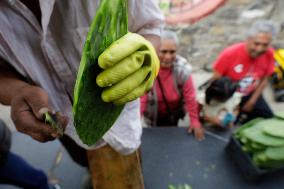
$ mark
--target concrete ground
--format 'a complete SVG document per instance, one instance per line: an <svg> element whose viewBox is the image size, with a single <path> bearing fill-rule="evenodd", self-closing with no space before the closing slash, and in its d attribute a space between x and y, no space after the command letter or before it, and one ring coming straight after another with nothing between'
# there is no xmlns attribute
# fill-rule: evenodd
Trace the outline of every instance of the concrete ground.
<svg viewBox="0 0 284 189"><path fill-rule="evenodd" d="M253 19L247 18L243 19L244 12L250 13L256 10L265 12L264 18L268 18L283 23L283 9L281 5L284 4L284 1L278 0L271 1L263 0L228 0L225 6L221 8L209 17L194 25L184 28L185 32L179 32L182 34L181 43L181 55L188 58L192 62L202 66L193 66L196 67L203 67L203 65L213 61L218 53L227 45L242 39L242 33L246 30L247 26ZM43 144L37 142L25 135L18 133L15 129L10 117L10 107L0 105L0 119L3 119L13 132L13 142L12 151L19 154L36 167L42 169L47 173L49 173L59 180L64 189L80 189L83 175L85 175L85 170L72 161L64 149L58 141L51 142ZM271 89L267 87L264 92L264 96L274 111L284 111L284 103L279 103L274 101ZM211 74L202 70L194 70L193 75L195 86L198 86L209 78ZM180 126L188 126L188 119L184 120L186 121L180 122ZM0 185L0 189L16 189L13 187ZM277 40L281 45L284 38L280 35Z"/></svg>
<svg viewBox="0 0 284 189"><path fill-rule="evenodd" d="M13 138L12 151L20 155L37 168L42 169L54 179L59 182L63 189L78 189L82 188L82 179L86 174L86 170L78 165L70 159L67 153L58 141L49 142L43 144L35 141L28 136L21 134L16 131L12 122L10 118L10 108L6 106L0 105L0 119L3 119L13 132ZM265 90L264 95L271 107L275 111L284 111L284 103L275 102L273 99L273 95L270 87L268 86ZM193 73L193 78L196 88L209 78L211 77L211 73L200 70L196 71L196 69ZM16 187L9 186L5 185L1 185L0 189L16 189ZM188 119L184 119L186 120L180 122L178 126L188 126Z"/></svg>

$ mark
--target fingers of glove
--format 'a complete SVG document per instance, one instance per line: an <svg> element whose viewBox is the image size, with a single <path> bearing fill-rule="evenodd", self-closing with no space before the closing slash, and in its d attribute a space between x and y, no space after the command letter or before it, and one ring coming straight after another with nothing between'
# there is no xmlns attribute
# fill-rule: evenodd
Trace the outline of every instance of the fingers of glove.
<svg viewBox="0 0 284 189"><path fill-rule="evenodd" d="M108 48L100 55L98 59L98 63L101 68L106 69L121 61L123 59L127 57L139 49L144 46L146 39L138 34L132 33L131 34L130 32L125 35L111 44L112 45Z"/></svg>
<svg viewBox="0 0 284 189"><path fill-rule="evenodd" d="M151 71L150 67L144 66L143 67L125 79L113 86L106 89L102 92L102 97L103 101L107 102L111 102L117 99L119 99L126 95L132 91L138 86L146 80Z"/></svg>
<svg viewBox="0 0 284 189"><path fill-rule="evenodd" d="M142 65L144 61L146 55L148 55L148 51L137 51L132 54L121 61L117 64L112 67L107 69L99 74L96 79L98 86L102 87L106 87L117 83L133 73L139 69Z"/></svg>
<svg viewBox="0 0 284 189"><path fill-rule="evenodd" d="M145 94L145 92L150 90L152 87L154 83L155 76L152 72L148 74L148 76L141 85L140 85L132 91L126 95L121 98L114 101L114 104L119 105L121 105L136 99L141 96Z"/></svg>
<svg viewBox="0 0 284 189"><path fill-rule="evenodd" d="M122 105L126 103L136 99L141 96L145 94L146 89L148 85L148 83L147 82L143 82L142 84L128 94L119 99L114 101L114 104L117 105Z"/></svg>

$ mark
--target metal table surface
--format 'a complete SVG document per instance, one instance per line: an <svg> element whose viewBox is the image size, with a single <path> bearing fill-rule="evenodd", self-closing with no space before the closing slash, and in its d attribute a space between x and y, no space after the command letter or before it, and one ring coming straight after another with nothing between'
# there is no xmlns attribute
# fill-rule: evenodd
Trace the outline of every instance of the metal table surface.
<svg viewBox="0 0 284 189"><path fill-rule="evenodd" d="M247 181L243 176L239 169L234 163L225 150L230 134L226 133L218 134L210 132L206 132L206 139L200 142L195 140L193 136L186 133L186 128L174 127L167 127L163 128L159 128L145 128L143 131L141 151L143 176L144 175L145 189L167 189L170 184L177 186L180 184L188 184L194 189L251 189L279 189L284 188L284 175L280 174L266 176L259 180L255 181Z"/></svg>

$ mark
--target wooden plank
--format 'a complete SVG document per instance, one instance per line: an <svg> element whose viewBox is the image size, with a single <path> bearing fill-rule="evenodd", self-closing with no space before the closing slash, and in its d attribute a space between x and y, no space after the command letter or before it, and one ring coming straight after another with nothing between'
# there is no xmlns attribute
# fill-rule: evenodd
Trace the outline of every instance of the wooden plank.
<svg viewBox="0 0 284 189"><path fill-rule="evenodd" d="M88 157L91 175L94 189L144 189L144 185L139 154L139 152L137 151L129 155L125 156L120 154L114 150L108 145L101 148L94 150L88 150Z"/></svg>

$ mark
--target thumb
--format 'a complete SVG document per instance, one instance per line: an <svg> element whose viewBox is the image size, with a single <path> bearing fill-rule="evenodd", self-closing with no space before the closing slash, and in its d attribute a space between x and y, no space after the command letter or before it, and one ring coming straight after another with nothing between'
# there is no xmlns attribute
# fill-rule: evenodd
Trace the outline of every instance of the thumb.
<svg viewBox="0 0 284 189"><path fill-rule="evenodd" d="M53 111L49 104L49 99L47 93L42 89L39 87L33 86L31 87L30 88L28 92L27 90L27 95L25 95L25 100L31 109L33 113L37 119L42 120L43 118L43 114L47 112L53 112Z"/></svg>

